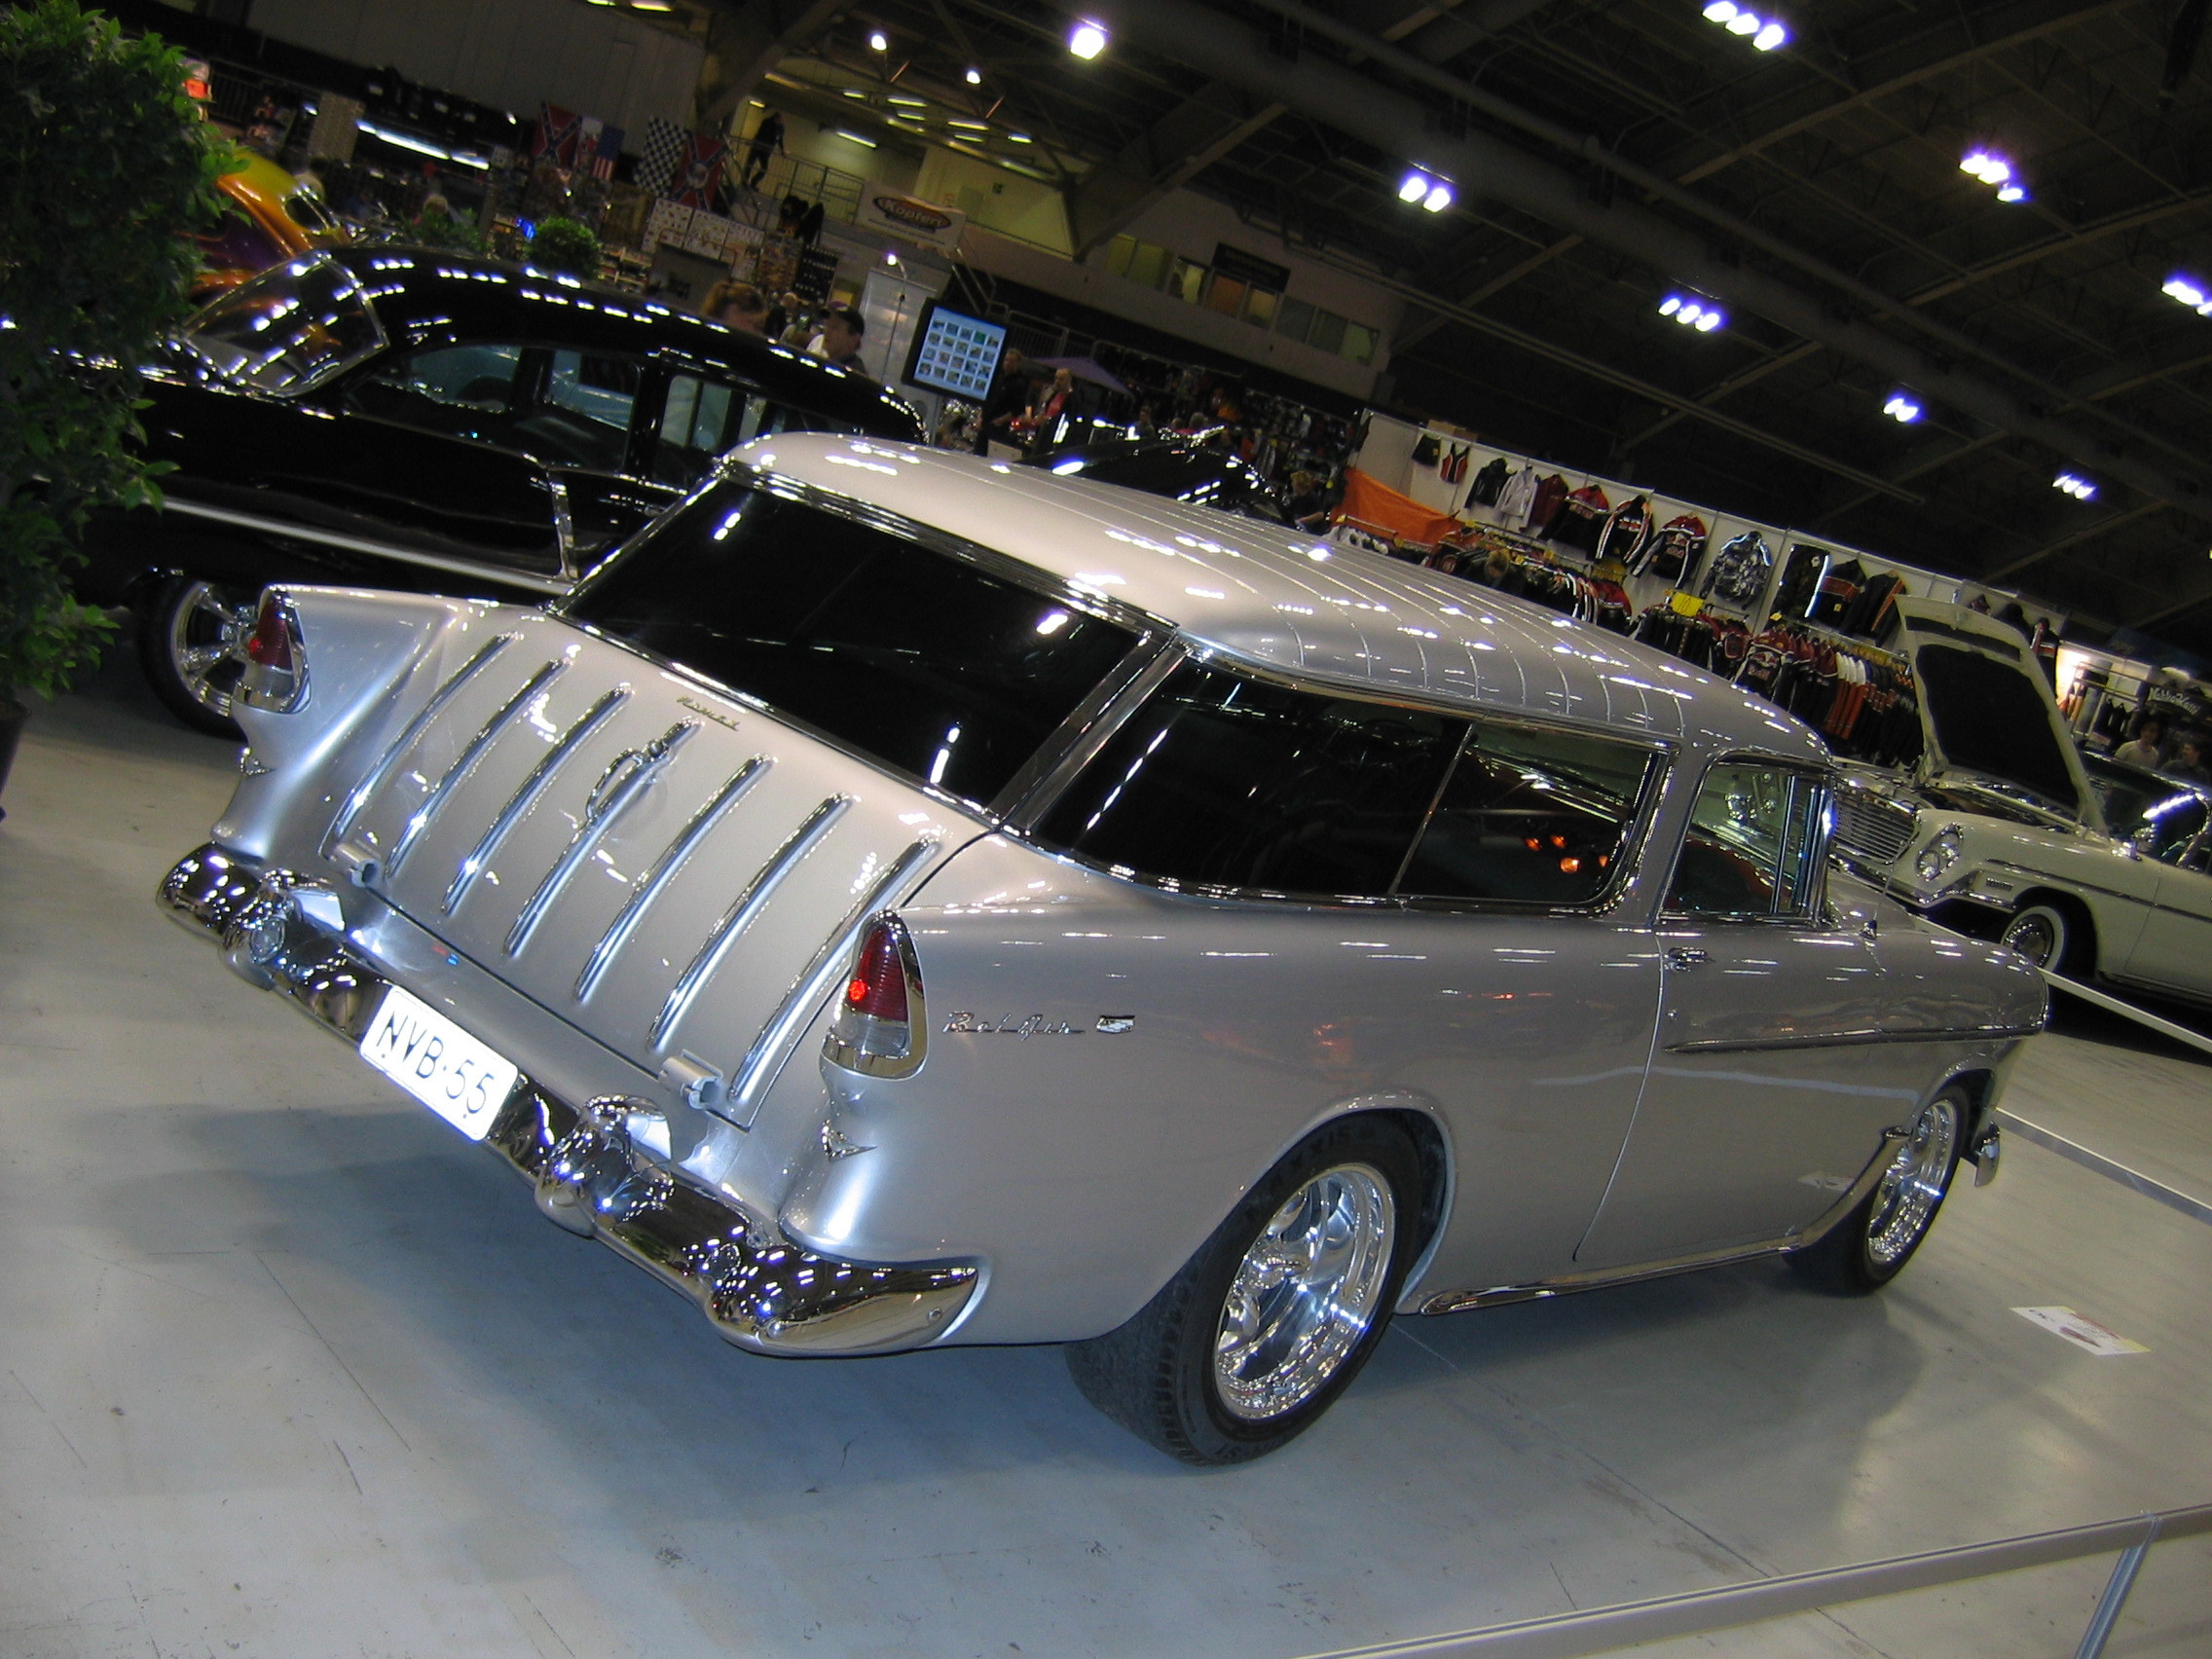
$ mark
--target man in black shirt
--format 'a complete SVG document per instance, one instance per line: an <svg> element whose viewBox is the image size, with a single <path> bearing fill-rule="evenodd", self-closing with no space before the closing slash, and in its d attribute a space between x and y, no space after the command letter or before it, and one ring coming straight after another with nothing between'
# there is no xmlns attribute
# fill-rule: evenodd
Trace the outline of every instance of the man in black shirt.
<svg viewBox="0 0 2212 1659"><path fill-rule="evenodd" d="M976 455L987 455L990 441L1018 445L1021 440L1011 424L1025 412L1029 404L1030 387L1021 351L1009 345L1003 353L998 374L986 398L974 448Z"/></svg>

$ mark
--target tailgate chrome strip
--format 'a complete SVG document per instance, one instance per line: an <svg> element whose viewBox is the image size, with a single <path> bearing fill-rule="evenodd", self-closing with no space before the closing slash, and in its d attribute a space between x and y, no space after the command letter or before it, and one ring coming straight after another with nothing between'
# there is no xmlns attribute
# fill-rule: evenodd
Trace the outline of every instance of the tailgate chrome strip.
<svg viewBox="0 0 2212 1659"><path fill-rule="evenodd" d="M822 840L852 804L852 796L837 793L823 800L761 867L725 913L674 986L648 1032L648 1042L657 1047L684 1013L707 978L790 871Z"/></svg>
<svg viewBox="0 0 2212 1659"><path fill-rule="evenodd" d="M863 928L879 907L901 890L940 848L940 840L935 835L914 841L881 875L852 908L807 969L793 983L774 1015L761 1030L736 1071L722 1105L713 1108L741 1127L747 1124L761 1096L780 1074L791 1044L811 1019L851 957Z"/></svg>
<svg viewBox="0 0 2212 1659"><path fill-rule="evenodd" d="M498 847L548 785L554 773L588 737L599 728L631 694L627 684L608 690L568 730L532 772L503 808L474 849L461 862L442 903L442 913L451 916Z"/></svg>
<svg viewBox="0 0 2212 1659"><path fill-rule="evenodd" d="M687 737L698 729L698 721L682 720L642 750L628 750L611 761L587 800L584 815L569 843L520 911L504 943L508 958L516 956L582 861L622 813L662 769ZM618 768L629 767L616 783Z"/></svg>
<svg viewBox="0 0 2212 1659"><path fill-rule="evenodd" d="M396 875L402 863L450 791L470 771L482 754L509 719L535 693L546 688L568 666L568 659L547 662L488 719L406 821L386 863L386 879Z"/></svg>
<svg viewBox="0 0 2212 1659"><path fill-rule="evenodd" d="M326 861L397 761L469 680L521 636L504 633L490 640L441 686L389 746L350 793L323 838L319 853Z"/></svg>
<svg viewBox="0 0 2212 1659"><path fill-rule="evenodd" d="M590 954L574 985L573 996L579 1003L588 999L615 955L620 951L646 911L726 809L742 796L774 762L767 756L756 756L747 760L694 816L634 890L618 915Z"/></svg>

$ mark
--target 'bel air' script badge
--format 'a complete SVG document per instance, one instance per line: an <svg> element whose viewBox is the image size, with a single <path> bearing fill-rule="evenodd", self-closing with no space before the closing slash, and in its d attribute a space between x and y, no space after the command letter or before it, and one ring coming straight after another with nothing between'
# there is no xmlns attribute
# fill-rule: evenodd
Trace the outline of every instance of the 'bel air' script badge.
<svg viewBox="0 0 2212 1659"><path fill-rule="evenodd" d="M1016 1019L1009 1014L995 1020L967 1011L949 1014L942 1028L947 1034L1012 1035L1025 1041L1033 1037L1059 1037L1085 1034L1082 1027L1035 1014ZM1095 1028L1099 1033L1116 1034L1127 1032L1134 1024L1134 1015L1100 1015Z"/></svg>

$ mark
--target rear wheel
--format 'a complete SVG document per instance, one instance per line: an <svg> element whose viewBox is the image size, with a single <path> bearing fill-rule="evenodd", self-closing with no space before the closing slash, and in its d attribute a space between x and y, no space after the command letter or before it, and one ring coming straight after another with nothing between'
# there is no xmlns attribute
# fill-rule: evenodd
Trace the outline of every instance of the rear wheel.
<svg viewBox="0 0 2212 1659"><path fill-rule="evenodd" d="M237 740L243 735L232 716L232 697L245 666L244 642L253 629L257 599L254 590L221 585L187 574L166 579L155 592L154 603L140 612L138 646L142 665L155 693L181 720L210 734Z"/></svg>
<svg viewBox="0 0 2212 1659"><path fill-rule="evenodd" d="M1201 1465L1245 1461L1274 1450L1310 1425L1352 1380L1382 1338L1411 1257L1422 1185L1419 1157L1407 1136L1392 1123L1354 1115L1319 1129L1264 1178L1172 1280L1136 1316L1111 1334L1068 1346L1069 1370L1085 1395L1104 1413L1174 1457Z"/></svg>
<svg viewBox="0 0 2212 1659"><path fill-rule="evenodd" d="M1920 1109L1872 1192L1820 1242L1788 1255L1789 1265L1824 1289L1842 1295L1862 1295L1881 1288L1900 1272L1927 1235L1951 1185L1963 1148L1970 1104L1962 1090L1949 1088Z"/></svg>

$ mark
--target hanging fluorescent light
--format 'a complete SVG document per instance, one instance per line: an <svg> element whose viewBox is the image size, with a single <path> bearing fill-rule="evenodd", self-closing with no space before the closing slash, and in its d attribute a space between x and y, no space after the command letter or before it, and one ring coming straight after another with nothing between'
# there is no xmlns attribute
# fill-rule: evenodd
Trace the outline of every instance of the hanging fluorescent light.
<svg viewBox="0 0 2212 1659"><path fill-rule="evenodd" d="M1882 408L1882 412L1901 424L1910 424L1918 421L1924 412L1921 404L1908 393L1900 389L1892 393Z"/></svg>
<svg viewBox="0 0 2212 1659"><path fill-rule="evenodd" d="M1677 292L1668 294L1659 305L1659 314L1699 332L1709 333L1726 324L1726 314L1716 304L1694 295Z"/></svg>
<svg viewBox="0 0 2212 1659"><path fill-rule="evenodd" d="M1737 16L1740 9L1732 0L1713 0L1703 9L1703 15L1707 19L1716 23L1725 23Z"/></svg>
<svg viewBox="0 0 2212 1659"><path fill-rule="evenodd" d="M881 29L870 31L867 43L870 49L878 54L887 53L890 44L887 36Z"/></svg>
<svg viewBox="0 0 2212 1659"><path fill-rule="evenodd" d="M2212 316L2212 295L2208 295L2203 285L2184 275L2176 274L2163 284L2161 291L2175 300L2195 310L2201 315Z"/></svg>
<svg viewBox="0 0 2212 1659"><path fill-rule="evenodd" d="M1969 152L1959 163L1959 169L1983 182L1995 186L2005 184L2012 179L2013 170L2009 163L2002 157L1985 150L1976 149Z"/></svg>
<svg viewBox="0 0 2212 1659"><path fill-rule="evenodd" d="M1789 36L1786 27L1778 21L1770 20L1758 29L1751 42L1755 50L1765 53L1776 51L1788 43Z"/></svg>
<svg viewBox="0 0 2212 1659"><path fill-rule="evenodd" d="M1670 294L1660 303L1659 310L1661 315L1668 316L1675 314L1682 306L1683 302L1681 295ZM1721 0L1722 4L1727 0Z"/></svg>
<svg viewBox="0 0 2212 1659"><path fill-rule="evenodd" d="M2000 203L2012 203L2027 200L2029 194L2024 187L2016 183L2009 183L1997 189L1996 198Z"/></svg>
<svg viewBox="0 0 2212 1659"><path fill-rule="evenodd" d="M2095 497L2097 487L2092 481L2067 471L2061 471L2053 478L2053 487L2080 500L2087 500Z"/></svg>
<svg viewBox="0 0 2212 1659"><path fill-rule="evenodd" d="M1006 135L1010 142L1021 144L1029 144L1034 141L1030 135L1020 132L1010 132Z"/></svg>
<svg viewBox="0 0 2212 1659"><path fill-rule="evenodd" d="M878 148L876 141L846 129L833 129L833 135L869 149Z"/></svg>
<svg viewBox="0 0 2212 1659"><path fill-rule="evenodd" d="M1096 58L1105 49L1109 41L1108 33L1102 25L1094 20L1085 19L1079 21L1069 35L1067 45L1071 54L1080 59L1088 60Z"/></svg>
<svg viewBox="0 0 2212 1659"><path fill-rule="evenodd" d="M969 67L965 73L966 83L972 86L980 86L982 81L980 70L975 67Z"/></svg>
<svg viewBox="0 0 2212 1659"><path fill-rule="evenodd" d="M1440 182L1433 185L1426 195L1422 203L1423 209L1432 213L1440 212L1449 207L1454 200L1453 192L1448 184Z"/></svg>
<svg viewBox="0 0 2212 1659"><path fill-rule="evenodd" d="M1397 190L1400 201L1410 203L1421 201L1429 190L1431 182L1425 174L1417 170L1408 172ZM2169 283L2168 292L2174 291Z"/></svg>

